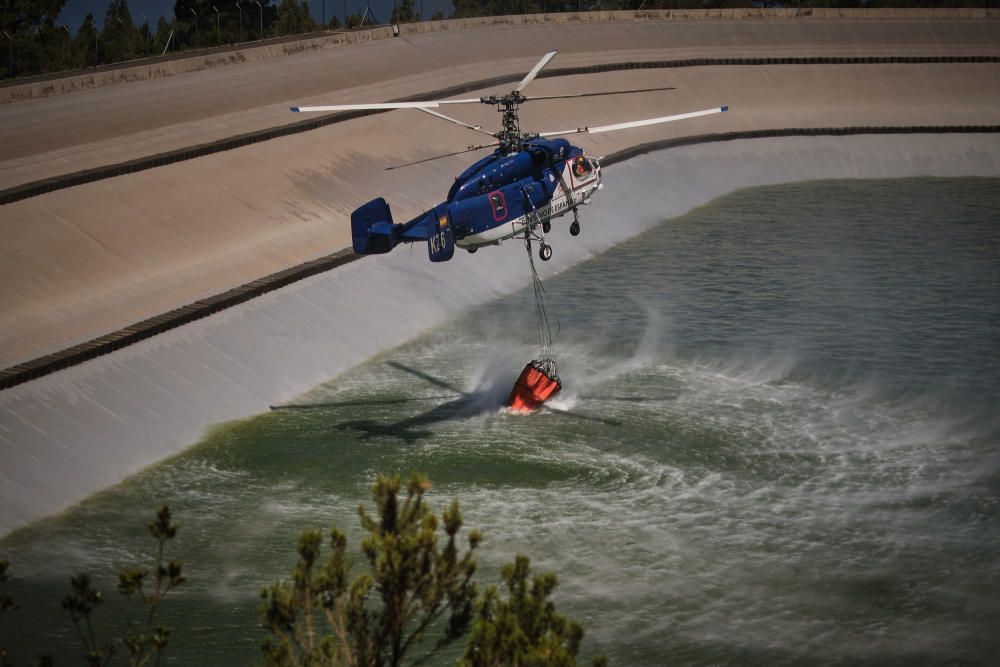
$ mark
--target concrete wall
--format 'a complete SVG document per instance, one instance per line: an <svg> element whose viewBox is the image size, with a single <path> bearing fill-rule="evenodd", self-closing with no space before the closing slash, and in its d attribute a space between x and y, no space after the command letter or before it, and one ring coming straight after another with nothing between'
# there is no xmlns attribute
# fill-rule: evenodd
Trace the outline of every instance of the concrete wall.
<svg viewBox="0 0 1000 667"><path fill-rule="evenodd" d="M529 278L523 246L515 242L469 255L461 252L448 264L430 265L421 249L366 259L309 279L118 352L0 393L0 535L55 512L193 444L213 424L262 412L344 372L379 351L395 346L455 315L468 306L526 286ZM556 254L551 263L542 265L543 277L562 270L656 223L742 187L821 178L876 178L918 176L1000 176L1000 135L911 135L764 139L698 145L647 155L607 169L605 191L582 211L583 235L572 239L563 220L549 237Z"/></svg>
<svg viewBox="0 0 1000 667"><path fill-rule="evenodd" d="M0 104L105 86L154 79L235 64L250 63L311 51L392 38L394 33L388 25L368 29L311 35L304 39L277 39L165 58L151 58L121 66L109 67L53 78L46 77L0 88ZM985 8L839 9L817 8L812 9L780 8L774 9L731 8L727 9L695 9L576 12L483 17L413 23L400 25L400 36L505 26L646 21L792 20L867 19L979 19L1000 17L1000 8Z"/></svg>

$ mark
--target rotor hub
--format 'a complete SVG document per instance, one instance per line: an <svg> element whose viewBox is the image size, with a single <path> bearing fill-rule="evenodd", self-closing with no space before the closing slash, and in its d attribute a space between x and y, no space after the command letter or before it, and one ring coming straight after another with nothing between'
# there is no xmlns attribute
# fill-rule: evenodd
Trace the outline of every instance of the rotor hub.
<svg viewBox="0 0 1000 667"><path fill-rule="evenodd" d="M523 138L519 128L519 122L518 111L519 105L526 101L526 97L520 91L516 90L501 96L494 95L480 98L481 103L495 105L502 116L501 124L503 128L495 135L500 143L500 150L505 153L513 153L521 150Z"/></svg>

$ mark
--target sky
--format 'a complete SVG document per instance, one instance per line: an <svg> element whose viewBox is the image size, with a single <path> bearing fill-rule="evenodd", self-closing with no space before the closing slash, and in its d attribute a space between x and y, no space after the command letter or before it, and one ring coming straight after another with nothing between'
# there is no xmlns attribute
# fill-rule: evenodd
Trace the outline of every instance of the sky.
<svg viewBox="0 0 1000 667"><path fill-rule="evenodd" d="M79 28L88 12L92 12L98 25L102 25L109 0L67 0L60 15L56 21L58 25L66 24L74 34ZM169 18L174 5L174 0L128 0L129 10L137 26L144 22L143 14L148 18L151 26L155 27L160 15ZM307 0L313 17L318 22L322 19L324 2L327 21L335 15L342 19L345 0ZM436 11L441 11L447 15L451 6L450 0L414 0L415 9L419 12L423 4L423 14L429 17ZM371 8L380 22L387 22L391 16L395 0L371 0ZM367 3L367 0L346 0L348 14L361 11ZM242 4L255 7L254 0L242 0ZM235 0L218 0L218 4L235 3ZM272 4L277 4L276 0L272 0Z"/></svg>

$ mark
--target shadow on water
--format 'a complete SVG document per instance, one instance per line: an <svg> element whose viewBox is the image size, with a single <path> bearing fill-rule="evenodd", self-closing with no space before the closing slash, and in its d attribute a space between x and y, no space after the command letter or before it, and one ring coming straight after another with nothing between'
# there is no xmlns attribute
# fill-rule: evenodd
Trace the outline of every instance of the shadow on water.
<svg viewBox="0 0 1000 667"><path fill-rule="evenodd" d="M348 407L362 407L378 405L390 405L436 401L451 398L450 396L438 395L438 396L386 399L370 399L343 401L338 401L310 404L291 404L275 406L269 406L270 411L283 411L306 410Z"/></svg>
<svg viewBox="0 0 1000 667"><path fill-rule="evenodd" d="M271 411L316 410L345 407L362 407L380 405L401 405L449 399L421 413L393 422L386 423L370 419L351 420L337 424L334 428L358 431L363 438L392 437L411 444L433 436L433 432L426 427L443 422L470 418L499 411L504 405L508 392L506 385L497 380L483 387L470 391L463 390L434 375L395 361L387 361L386 365L414 376L436 387L452 392L448 395L406 398L352 400L309 404L292 404L270 407ZM581 420L616 426L623 425L617 420L582 414L545 405L545 411ZM641 401L653 399L627 398L610 400Z"/></svg>

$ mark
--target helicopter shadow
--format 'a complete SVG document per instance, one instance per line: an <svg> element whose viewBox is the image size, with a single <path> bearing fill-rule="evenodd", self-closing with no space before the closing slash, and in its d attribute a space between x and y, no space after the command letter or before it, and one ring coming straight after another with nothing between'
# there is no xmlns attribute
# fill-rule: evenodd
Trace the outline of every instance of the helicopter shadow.
<svg viewBox="0 0 1000 667"><path fill-rule="evenodd" d="M434 434L428 427L446 421L469 418L496 411L501 407L508 390L497 382L472 392L463 390L438 377L395 361L386 361L388 366L416 377L449 393L425 397L384 399L373 399L307 404L292 404L270 407L271 411L311 410L347 407L388 406L424 403L428 401L443 401L424 411L393 422L385 422L372 419L352 420L336 424L334 428L338 430L348 430L360 433L362 439L392 437L411 444L430 437Z"/></svg>
<svg viewBox="0 0 1000 667"><path fill-rule="evenodd" d="M434 375L395 361L387 361L386 365L416 377L435 387L446 390L454 397L415 415L393 422L385 423L368 419L348 421L338 426L359 432L364 439L375 437L390 437L399 439L410 444L430 437L434 434L428 427L438 423L454 420L465 419L496 411L500 408L507 393L503 386L496 382L474 391L465 391Z"/></svg>
<svg viewBox="0 0 1000 667"><path fill-rule="evenodd" d="M352 420L336 424L335 428L358 432L363 439L392 437L411 444L433 436L432 425L453 420L466 419L496 412L504 406L504 400L509 393L506 382L498 380L474 391L465 391L434 375L395 361L386 361L388 366L416 377L438 388L447 390L450 394L416 398L380 399L304 404L292 404L281 406L270 406L272 411L326 409L334 407L360 407L378 405L403 405L434 400L449 399L415 415L392 422L384 422L371 419ZM582 414L545 405L543 410L577 419L621 427L621 421Z"/></svg>

